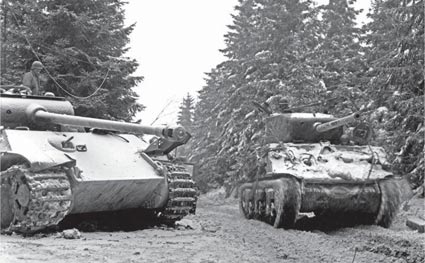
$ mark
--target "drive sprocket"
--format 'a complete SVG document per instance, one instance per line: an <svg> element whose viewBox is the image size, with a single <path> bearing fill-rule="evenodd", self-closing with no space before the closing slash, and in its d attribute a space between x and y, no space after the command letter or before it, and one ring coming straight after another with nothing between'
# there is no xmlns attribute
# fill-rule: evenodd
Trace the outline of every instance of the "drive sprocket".
<svg viewBox="0 0 425 263"><path fill-rule="evenodd" d="M18 166L14 166L1 173L2 186L8 190L9 207L12 215L12 219L9 225L5 230L6 232L33 233L56 225L70 212L72 204L72 192L70 183L64 171L58 168L36 173L32 172L22 164Z"/></svg>

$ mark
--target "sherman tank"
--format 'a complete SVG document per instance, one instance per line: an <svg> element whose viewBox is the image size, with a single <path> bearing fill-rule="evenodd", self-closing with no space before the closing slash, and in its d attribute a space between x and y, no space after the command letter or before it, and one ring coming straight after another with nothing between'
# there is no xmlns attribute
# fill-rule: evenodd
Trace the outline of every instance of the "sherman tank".
<svg viewBox="0 0 425 263"><path fill-rule="evenodd" d="M61 97L47 96L36 96L2 93L0 97L1 113L1 135L0 140L1 162L1 227L3 231L13 231L23 233L32 233L58 225L67 215L133 209L153 212L158 219L171 223L181 219L186 215L195 213L197 199L194 181L192 180L193 164L180 162L172 158L170 152L177 147L186 143L191 135L181 127L155 127L123 122L75 116L71 103ZM145 141L143 135L153 135L150 142Z"/></svg>
<svg viewBox="0 0 425 263"><path fill-rule="evenodd" d="M316 217L327 220L344 220L348 219L355 224L375 224L385 227L389 227L400 204L410 190L408 183L402 177L394 175L387 160L387 156L383 148L369 145L367 141L372 132L365 121L361 121L364 114L360 112L341 118L336 118L330 114L294 112L289 111L281 113L274 113L265 119L265 144L262 148L262 153L257 164L258 172L255 179L240 186L240 210L247 219L256 219L264 221L276 227L293 228L299 215L303 213L314 213ZM343 126L349 123L354 123L355 128L348 134L344 131Z"/></svg>

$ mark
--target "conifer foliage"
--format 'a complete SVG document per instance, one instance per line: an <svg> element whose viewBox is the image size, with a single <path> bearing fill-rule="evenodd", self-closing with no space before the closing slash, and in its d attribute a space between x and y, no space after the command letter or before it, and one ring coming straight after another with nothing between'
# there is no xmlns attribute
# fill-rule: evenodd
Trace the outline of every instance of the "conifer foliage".
<svg viewBox="0 0 425 263"><path fill-rule="evenodd" d="M77 114L94 117L129 120L144 107L137 102L137 94L131 89L143 78L130 75L136 71L138 65L136 61L124 56L134 25L124 27L124 0L106 0L102 1L90 0L81 1L77 0L39 0L35 1L23 0L3 0L1 10L2 28L1 32L2 48L1 84L20 84L22 76L34 60L40 60L45 65L43 88L60 96L68 97L74 104ZM80 98L91 96L85 100Z"/></svg>
<svg viewBox="0 0 425 263"><path fill-rule="evenodd" d="M178 118L177 124L181 125L186 128L189 132L192 128L192 125L194 117L194 109L195 105L194 103L194 99L189 93L184 97L179 109Z"/></svg>
<svg viewBox="0 0 425 263"><path fill-rule="evenodd" d="M190 133L192 133L193 127L195 102L193 97L188 93L183 99L179 109L179 111L177 119L177 124L182 126ZM188 156L191 152L191 142L190 140L187 144L183 145L176 149L176 156L187 158Z"/></svg>
<svg viewBox="0 0 425 263"><path fill-rule="evenodd" d="M361 46L362 30L356 26L356 17L359 13L359 10L355 10L347 1L334 0L330 0L328 4L317 7L322 18L320 22L321 37L318 46L312 52L315 58L312 65L316 70L316 74L319 76L322 88L330 97L346 96L355 97L355 91L363 90L361 83L361 72L366 68L364 59L361 55ZM343 113L347 114L354 109L345 104L339 107L328 109L331 113Z"/></svg>
<svg viewBox="0 0 425 263"><path fill-rule="evenodd" d="M382 0L373 2L373 9L370 15L371 21L367 26L368 32L366 42L366 57L369 68L367 75L367 96L371 98L375 104L385 110L382 115L383 121L377 123L377 128L384 131L382 143L394 156L394 167L397 172L411 176L414 182L423 182L424 174L424 109L424 0Z"/></svg>
<svg viewBox="0 0 425 263"><path fill-rule="evenodd" d="M375 0L370 16L371 22L361 29L356 23L356 16L360 13L351 6L354 1L330 0L327 4L319 6L308 0L240 0L233 16L233 23L225 36L226 47L221 51L227 58L207 74L206 84L199 93L192 133L192 161L198 165L197 181L204 190L221 185L229 186L229 190L241 182L255 176L258 168L256 164L264 135L264 114L257 110L252 101L263 102L277 94L284 95L292 106L336 97L340 99L327 108L322 106L305 109L311 111L327 111L339 117L357 110L363 106L380 113L371 115L371 121L380 133L376 133L372 143L386 147L390 153L399 153L392 156L396 173L417 173L423 170L423 46L423 0Z"/></svg>

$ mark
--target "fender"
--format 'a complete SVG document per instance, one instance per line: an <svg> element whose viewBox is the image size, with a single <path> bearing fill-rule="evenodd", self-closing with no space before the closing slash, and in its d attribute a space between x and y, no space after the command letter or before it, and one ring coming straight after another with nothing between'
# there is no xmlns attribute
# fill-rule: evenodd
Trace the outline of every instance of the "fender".
<svg viewBox="0 0 425 263"><path fill-rule="evenodd" d="M4 170L15 164L22 163L28 163L31 171L35 172L45 170L55 166L66 165L75 165L75 160L63 153L58 151L52 150L43 151L35 147L31 147L32 144L30 136L22 136L26 131L12 130L3 130L3 140L7 140L9 145L9 150L3 151L1 153L1 169Z"/></svg>

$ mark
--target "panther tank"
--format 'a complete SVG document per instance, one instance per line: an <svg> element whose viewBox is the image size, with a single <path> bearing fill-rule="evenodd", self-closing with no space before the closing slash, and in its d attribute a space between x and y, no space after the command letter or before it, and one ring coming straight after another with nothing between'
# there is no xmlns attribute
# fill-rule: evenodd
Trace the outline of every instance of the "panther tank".
<svg viewBox="0 0 425 263"><path fill-rule="evenodd" d="M71 103L60 97L44 96L36 96L2 93L0 97L1 113L1 135L0 139L1 169L1 227L3 232L31 233L57 226L67 215L114 211L123 211L129 209L153 212L158 219L172 223L195 211L197 198L194 181L192 180L193 164L180 162L170 156L171 151L189 140L190 134L182 127L155 127L123 122L75 116ZM145 141L143 135L153 135L149 143Z"/></svg>
<svg viewBox="0 0 425 263"><path fill-rule="evenodd" d="M410 190L408 183L403 178L392 173L383 148L369 145L367 141L372 132L364 121L360 121L363 117L361 113L355 113L342 118L336 118L331 115L316 113L298 113L288 112L271 114L265 121L265 145L262 149L257 166L258 173L255 179L240 186L240 209L243 215L248 219L252 218L267 222L277 228L293 228L301 213L307 213L326 220L343 220L348 219L355 224L375 224L385 227L389 227L398 208ZM343 126L352 122L357 123L349 135L343 130Z"/></svg>

